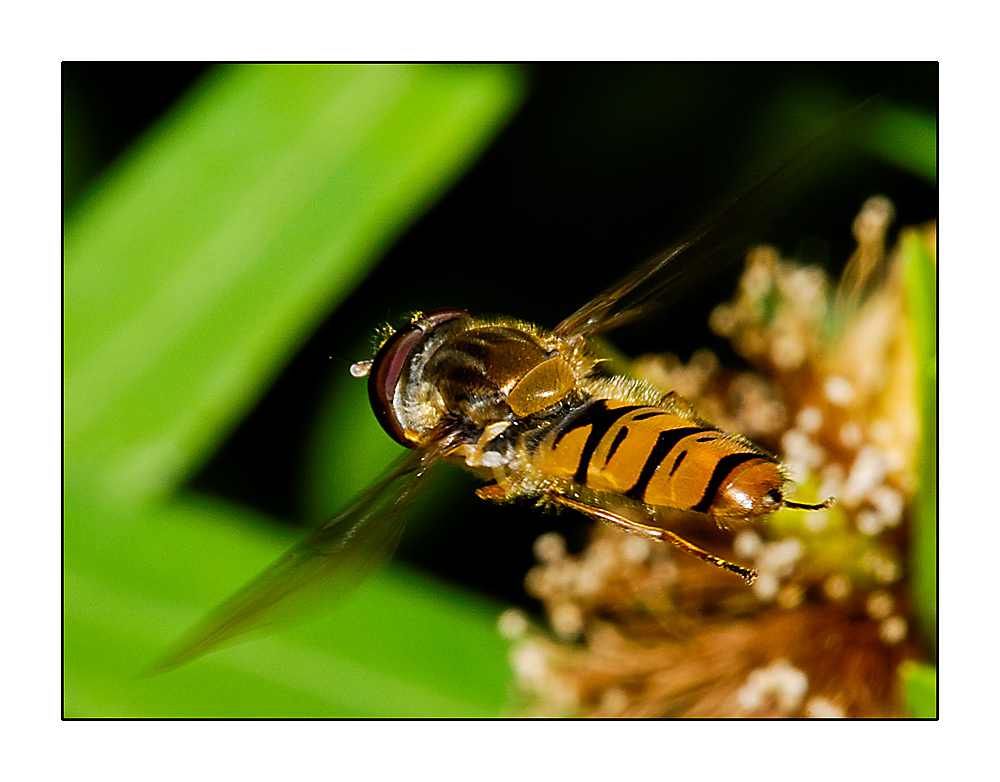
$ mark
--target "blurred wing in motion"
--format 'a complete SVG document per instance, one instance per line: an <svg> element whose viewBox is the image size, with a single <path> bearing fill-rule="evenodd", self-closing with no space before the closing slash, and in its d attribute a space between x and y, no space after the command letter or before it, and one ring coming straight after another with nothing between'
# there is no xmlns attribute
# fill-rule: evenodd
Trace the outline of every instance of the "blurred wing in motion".
<svg viewBox="0 0 1000 782"><path fill-rule="evenodd" d="M428 469L439 460L440 450L433 449L411 453L353 504L316 530L209 614L187 633L168 654L148 671L153 675L164 673L228 643L249 639L244 636L280 625L291 624L304 613L327 607L350 592L391 556L397 547L404 527L403 513L412 503Z"/></svg>
<svg viewBox="0 0 1000 782"><path fill-rule="evenodd" d="M753 243L761 240L765 231L780 217L782 204L791 198L802 181L817 162L851 131L872 102L873 98L860 105L838 121L832 128L808 144L781 166L668 250L650 260L624 279L605 290L555 327L554 333L561 337L589 336L614 329L670 302L718 273L722 267L741 259Z"/></svg>

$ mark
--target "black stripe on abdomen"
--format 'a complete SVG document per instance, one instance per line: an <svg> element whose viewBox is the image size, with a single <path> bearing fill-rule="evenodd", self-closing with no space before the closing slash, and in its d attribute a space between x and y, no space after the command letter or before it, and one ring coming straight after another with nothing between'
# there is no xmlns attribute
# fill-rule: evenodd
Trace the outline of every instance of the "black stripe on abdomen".
<svg viewBox="0 0 1000 782"><path fill-rule="evenodd" d="M587 426L591 427L580 455L577 467L573 477L575 482L585 485L590 461L600 441L621 418L636 410L643 409L643 405L630 405L608 409L606 400L595 400L566 421L553 442L552 448L555 449L561 439L571 432Z"/></svg>
<svg viewBox="0 0 1000 782"><path fill-rule="evenodd" d="M611 445L605 460L605 467L609 463L614 454L627 437L629 433L629 430L627 426L622 426Z"/></svg>
<svg viewBox="0 0 1000 782"><path fill-rule="evenodd" d="M759 453L748 452L742 453L729 454L718 460L701 500L689 509L693 511L706 513L714 501L718 491L725 481L737 466L751 460L759 460L766 461Z"/></svg>
<svg viewBox="0 0 1000 782"><path fill-rule="evenodd" d="M705 427L684 427L673 429L665 430L660 433L644 464L635 484L624 494L630 498L644 501L644 496L649 483L655 472L660 465L673 448L682 440L690 435L706 431Z"/></svg>

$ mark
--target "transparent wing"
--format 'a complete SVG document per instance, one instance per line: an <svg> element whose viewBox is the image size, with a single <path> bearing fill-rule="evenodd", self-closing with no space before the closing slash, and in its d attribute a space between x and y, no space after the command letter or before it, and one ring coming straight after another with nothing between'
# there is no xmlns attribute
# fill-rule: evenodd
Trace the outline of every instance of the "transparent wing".
<svg viewBox="0 0 1000 782"><path fill-rule="evenodd" d="M640 267L626 278L608 288L556 326L554 333L560 336L588 336L614 329L670 302L718 273L721 267L741 259L752 244L759 240L780 215L782 203L789 199L804 176L834 145L845 137L873 101L869 100L854 109L825 133L808 144L783 165L701 225L684 239Z"/></svg>
<svg viewBox="0 0 1000 782"><path fill-rule="evenodd" d="M224 602L192 628L148 673L158 675L229 643L249 639L244 636L294 622L310 610L329 606L355 588L375 569L389 558L397 548L404 526L403 511L414 501L428 469L439 460L440 450L411 452L352 505L324 524Z"/></svg>

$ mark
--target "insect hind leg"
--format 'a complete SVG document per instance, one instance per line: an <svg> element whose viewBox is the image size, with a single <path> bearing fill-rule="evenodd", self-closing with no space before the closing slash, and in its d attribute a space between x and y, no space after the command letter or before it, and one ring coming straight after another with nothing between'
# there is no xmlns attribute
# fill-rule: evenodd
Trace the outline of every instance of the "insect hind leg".
<svg viewBox="0 0 1000 782"><path fill-rule="evenodd" d="M688 554L704 562L740 576L750 586L758 576L757 570L743 567L714 555L696 546L675 533L668 530L640 523L609 509L571 498L554 491L548 491L547 498L552 502L578 511L598 520L615 525L627 531L667 542Z"/></svg>

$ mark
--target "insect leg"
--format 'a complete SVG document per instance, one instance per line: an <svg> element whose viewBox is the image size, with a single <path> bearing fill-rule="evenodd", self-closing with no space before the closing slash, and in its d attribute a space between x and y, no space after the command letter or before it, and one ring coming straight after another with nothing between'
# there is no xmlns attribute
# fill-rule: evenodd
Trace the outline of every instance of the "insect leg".
<svg viewBox="0 0 1000 782"><path fill-rule="evenodd" d="M698 547L671 531L637 522L609 509L588 504L552 491L547 496L551 501L578 511L598 520L619 526L627 531L667 542L687 553L707 563L736 574L743 578L749 586L759 576L756 570L746 568L713 555Z"/></svg>

